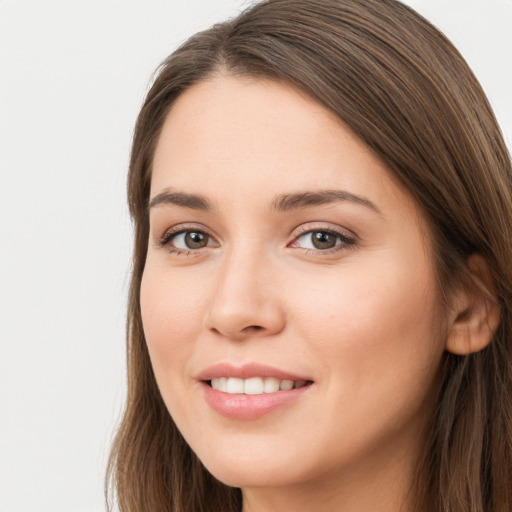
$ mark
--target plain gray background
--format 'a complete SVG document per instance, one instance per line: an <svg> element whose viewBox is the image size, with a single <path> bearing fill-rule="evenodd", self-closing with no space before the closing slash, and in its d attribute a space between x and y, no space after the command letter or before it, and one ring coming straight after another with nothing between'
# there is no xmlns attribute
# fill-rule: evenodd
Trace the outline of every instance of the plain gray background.
<svg viewBox="0 0 512 512"><path fill-rule="evenodd" d="M0 0L0 512L99 512L103 510L103 476L108 449L122 405L124 393L124 324L131 244L131 228L125 204L125 180L132 128L154 68L181 42L196 31L235 14L252 2L236 0L136 1L93 0L88 1ZM512 140L512 0L409 0L411 4L443 30L463 53L489 95L510 147Z"/></svg>

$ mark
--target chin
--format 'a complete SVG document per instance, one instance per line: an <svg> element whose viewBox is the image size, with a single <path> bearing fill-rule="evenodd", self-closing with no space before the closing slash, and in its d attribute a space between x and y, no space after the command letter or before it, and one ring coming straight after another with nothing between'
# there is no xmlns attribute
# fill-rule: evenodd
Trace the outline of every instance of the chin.
<svg viewBox="0 0 512 512"><path fill-rule="evenodd" d="M267 463L256 460L239 459L236 461L230 459L218 458L214 460L201 461L207 470L218 480L227 486L243 488L258 487L276 487L290 485L301 480L300 476L290 471L294 466L286 462L276 461L274 457L268 459Z"/></svg>
<svg viewBox="0 0 512 512"><path fill-rule="evenodd" d="M274 471L270 471L264 468L247 467L242 470L230 468L218 468L216 467L211 470L207 468L210 473L218 480L224 484L231 487L246 488L255 488L278 487L290 485L294 483L289 477Z"/></svg>

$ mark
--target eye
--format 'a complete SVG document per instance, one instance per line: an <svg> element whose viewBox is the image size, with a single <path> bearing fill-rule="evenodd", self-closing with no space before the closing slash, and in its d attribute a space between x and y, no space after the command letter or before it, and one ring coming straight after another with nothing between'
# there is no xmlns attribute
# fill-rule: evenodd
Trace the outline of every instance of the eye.
<svg viewBox="0 0 512 512"><path fill-rule="evenodd" d="M217 245L209 234L203 231L196 229L183 229L178 231L171 231L166 233L159 243L160 246L168 247L171 252L180 253L184 251L192 251L199 250L206 247L216 246Z"/></svg>
<svg viewBox="0 0 512 512"><path fill-rule="evenodd" d="M206 233L198 231L186 231L177 234L172 237L172 245L177 248L184 249L199 249L208 246L209 237Z"/></svg>
<svg viewBox="0 0 512 512"><path fill-rule="evenodd" d="M293 247L298 247L309 250L329 252L333 250L343 249L356 243L355 239L343 233L330 229L311 229L296 237L294 241L291 245Z"/></svg>

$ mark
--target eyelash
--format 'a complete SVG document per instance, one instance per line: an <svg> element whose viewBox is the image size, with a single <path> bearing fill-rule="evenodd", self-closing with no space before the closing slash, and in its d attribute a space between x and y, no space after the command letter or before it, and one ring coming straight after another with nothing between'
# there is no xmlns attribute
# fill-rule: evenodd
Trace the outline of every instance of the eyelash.
<svg viewBox="0 0 512 512"><path fill-rule="evenodd" d="M158 242L158 245L163 248L165 248L172 254L180 256L194 256L201 252L201 249L183 249L174 247L170 245L173 240L178 236L185 233L200 233L205 235L209 238L213 238L203 229L198 228L195 226L183 226L183 225L176 228L172 228L166 232Z"/></svg>
<svg viewBox="0 0 512 512"><path fill-rule="evenodd" d="M306 255L323 255L335 253L353 248L357 243L356 238L348 235L347 234L332 228L316 227L309 225L304 225L299 228L299 232L294 236L292 244L305 235L316 233L323 233L335 236L341 242L336 244L333 248L325 249L319 249L303 248ZM185 233L200 233L206 236L210 239L214 239L206 231L193 226L178 226L180 227L170 229L162 236L158 242L159 247L165 248L172 254L179 256L195 256L201 253L204 248L196 249L185 249L173 247L170 243L178 236Z"/></svg>
<svg viewBox="0 0 512 512"><path fill-rule="evenodd" d="M333 248L325 249L303 249L306 255L315 255L313 256L331 254L343 251L349 250L355 246L357 242L356 238L336 229L331 228L314 226L310 224L300 227L297 234L294 237L294 242L300 238L308 234L321 233L332 235L336 237L341 242L336 244Z"/></svg>

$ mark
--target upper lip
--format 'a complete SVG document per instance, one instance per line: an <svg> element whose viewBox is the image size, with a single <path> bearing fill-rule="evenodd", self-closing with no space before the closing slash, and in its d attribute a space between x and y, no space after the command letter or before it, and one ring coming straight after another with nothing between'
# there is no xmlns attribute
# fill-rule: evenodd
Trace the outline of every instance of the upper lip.
<svg viewBox="0 0 512 512"><path fill-rule="evenodd" d="M231 363L226 362L222 362L209 367L200 372L195 378L200 381L208 381L214 378L225 377L231 377L245 379L256 377L272 377L281 380L289 380L298 381L303 380L308 381L313 380L305 376L301 376L282 369L256 363L252 363L236 366Z"/></svg>

